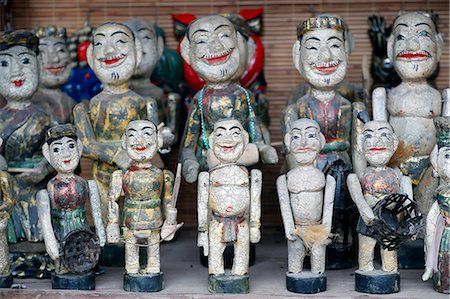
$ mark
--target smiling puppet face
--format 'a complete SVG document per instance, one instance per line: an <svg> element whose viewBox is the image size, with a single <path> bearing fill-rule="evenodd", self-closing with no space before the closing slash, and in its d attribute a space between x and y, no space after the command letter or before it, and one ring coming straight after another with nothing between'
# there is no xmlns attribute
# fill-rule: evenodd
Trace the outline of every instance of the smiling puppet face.
<svg viewBox="0 0 450 299"><path fill-rule="evenodd" d="M232 120L224 120L216 122L214 126L214 130L211 134L209 140L214 154L221 162L226 163L233 163L238 161L241 156L244 152L245 148L248 143L248 133L244 129L239 121L231 119Z"/></svg>
<svg viewBox="0 0 450 299"><path fill-rule="evenodd" d="M348 47L348 43L345 38L345 32L346 28L343 21L336 17L320 16L320 17L307 20L299 26L299 38L294 45L293 50L293 57L295 66L303 77L313 86L319 89L324 88L331 88L335 86L343 80L346 74L349 52Z"/></svg>
<svg viewBox="0 0 450 299"><path fill-rule="evenodd" d="M323 135L320 131L320 127L316 121L304 118L296 120L292 123L290 132L285 135L285 143L290 154L292 154L299 165L309 165L313 163L325 143L325 139Z"/></svg>
<svg viewBox="0 0 450 299"><path fill-rule="evenodd" d="M77 168L83 150L82 142L78 139L76 127L70 124L61 124L63 125L58 125L51 128L46 132L46 143L43 144L42 151L44 156L47 160L58 173L71 174Z"/></svg>
<svg viewBox="0 0 450 299"><path fill-rule="evenodd" d="M237 32L233 24L226 18L222 16L214 15L201 18L193 22L188 28L187 35L183 40L181 46L181 53L186 62L191 65L198 75L207 82L218 83L232 80L237 72L241 71L241 62L246 60L247 56L245 43L241 34Z"/></svg>
<svg viewBox="0 0 450 299"><path fill-rule="evenodd" d="M408 79L412 80L422 78L427 78L433 73L436 68L440 58L442 49L442 37L436 31L435 25L429 16L418 12L413 13L408 13L400 16L394 21L392 33L388 41L388 48L387 50L389 58L394 62L395 69L403 80Z"/></svg>
<svg viewBox="0 0 450 299"><path fill-rule="evenodd" d="M40 84L48 88L57 88L65 83L68 79L71 73L70 60L70 55L66 43L66 31L64 27L49 26L47 27L37 27L34 32L39 38L39 50L40 54L38 58L40 69Z"/></svg>
<svg viewBox="0 0 450 299"><path fill-rule="evenodd" d="M24 46L14 46L0 52L0 94L8 100L17 100L28 99L34 94L37 89L39 80L39 75L38 64L35 52Z"/></svg>
<svg viewBox="0 0 450 299"><path fill-rule="evenodd" d="M87 51L88 62L101 82L105 84L119 85L128 81L134 73L135 67L138 61L137 52L141 51L139 42L139 49L136 49L137 44L131 31L128 27L122 24L114 23L107 23L97 28L93 33L93 41Z"/></svg>
<svg viewBox="0 0 450 299"><path fill-rule="evenodd" d="M396 150L398 145L398 139L389 123L382 121L370 121L365 124L363 131L358 137L358 150L363 153L370 165L377 167L386 165L389 161Z"/></svg>
<svg viewBox="0 0 450 299"><path fill-rule="evenodd" d="M131 121L128 125L125 133L122 140L123 144L122 145L126 150L129 157L134 161L144 162L149 161L155 156L158 150L162 145L162 139L161 135L157 133L157 128L152 122L145 120L138 120L136 121Z"/></svg>

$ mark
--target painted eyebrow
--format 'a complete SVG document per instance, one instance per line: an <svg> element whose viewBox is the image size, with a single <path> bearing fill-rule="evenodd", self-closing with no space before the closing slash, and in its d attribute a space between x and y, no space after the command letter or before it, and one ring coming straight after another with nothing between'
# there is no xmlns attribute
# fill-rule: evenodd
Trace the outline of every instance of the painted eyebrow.
<svg viewBox="0 0 450 299"><path fill-rule="evenodd" d="M234 126L230 128L230 130L237 129L240 131L241 131L241 128L237 126Z"/></svg>
<svg viewBox="0 0 450 299"><path fill-rule="evenodd" d="M305 128L305 130L310 129L316 129L317 131L317 127L313 126L309 126Z"/></svg>
<svg viewBox="0 0 450 299"><path fill-rule="evenodd" d="M58 42L57 42L53 45L64 45L66 44L60 41Z"/></svg>
<svg viewBox="0 0 450 299"><path fill-rule="evenodd" d="M305 42L309 40L313 40L320 41L320 39L316 37L311 37L307 39L306 38Z"/></svg>
<svg viewBox="0 0 450 299"><path fill-rule="evenodd" d="M150 32L154 32L154 31L148 28L142 27L144 28L141 28L137 30L138 32L142 31L146 31L145 30Z"/></svg>
<svg viewBox="0 0 450 299"><path fill-rule="evenodd" d="M421 25L425 25L429 27L431 29L432 29L430 25L424 22L420 22L420 23L415 24L415 27L417 27Z"/></svg>
<svg viewBox="0 0 450 299"><path fill-rule="evenodd" d="M12 57L14 56L8 53L0 53L0 55L8 56Z"/></svg>
<svg viewBox="0 0 450 299"><path fill-rule="evenodd" d="M26 55L30 55L30 53L26 52L22 52L17 55L19 56Z"/></svg>
<svg viewBox="0 0 450 299"><path fill-rule="evenodd" d="M328 41L335 39L336 39L342 42L343 41L339 38L335 36L331 36L333 37L328 38Z"/></svg>
<svg viewBox="0 0 450 299"><path fill-rule="evenodd" d="M387 127L380 127L378 130L378 131L385 130L391 130Z"/></svg>
<svg viewBox="0 0 450 299"><path fill-rule="evenodd" d="M226 24L223 24L218 26L213 30L215 31L223 27L230 27L230 26Z"/></svg>
<svg viewBox="0 0 450 299"><path fill-rule="evenodd" d="M62 143L60 142L54 142L53 145L62 145Z"/></svg>
<svg viewBox="0 0 450 299"><path fill-rule="evenodd" d="M404 23L401 23L397 24L395 28L397 28L399 26L410 27L406 24Z"/></svg>
<svg viewBox="0 0 450 299"><path fill-rule="evenodd" d="M210 31L203 29L197 29L196 31L192 33L192 36L195 34L199 32L206 32L206 33Z"/></svg>
<svg viewBox="0 0 450 299"><path fill-rule="evenodd" d="M132 131L137 132L135 129L131 128L129 128L128 131Z"/></svg>
<svg viewBox="0 0 450 299"><path fill-rule="evenodd" d="M131 37L125 32L120 30L118 31L117 31L111 34L111 36L113 36L117 34L123 34L127 36L127 37Z"/></svg>
<svg viewBox="0 0 450 299"><path fill-rule="evenodd" d="M96 36L100 36L105 37L105 34L101 33L97 33L97 34L94 35Z"/></svg>
<svg viewBox="0 0 450 299"><path fill-rule="evenodd" d="M216 128L216 130L219 129L226 130L226 128L222 126L220 126Z"/></svg>
<svg viewBox="0 0 450 299"><path fill-rule="evenodd" d="M149 129L153 129L153 128L149 126L146 126L141 129L142 130Z"/></svg>
<svg viewBox="0 0 450 299"><path fill-rule="evenodd" d="M363 131L366 132L372 132L373 134L374 131L370 129L366 129L366 130Z"/></svg>

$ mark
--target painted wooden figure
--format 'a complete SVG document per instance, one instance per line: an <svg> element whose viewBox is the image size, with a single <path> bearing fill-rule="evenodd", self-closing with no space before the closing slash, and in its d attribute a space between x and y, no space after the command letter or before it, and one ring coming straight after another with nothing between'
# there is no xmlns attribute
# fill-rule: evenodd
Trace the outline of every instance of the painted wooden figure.
<svg viewBox="0 0 450 299"><path fill-rule="evenodd" d="M252 161L258 160L258 150L254 144L249 144L249 135L237 119L224 119L216 122L208 140L210 147L208 155L209 172L200 172L198 180L198 235L197 246L202 247L204 255L208 257L208 269L209 273L208 290L213 293L249 293L249 278L248 274L250 243L258 243L260 239L260 219L261 207L260 200L262 185L262 174L260 170L254 169L249 173L245 165ZM234 250L234 257L231 272L225 270L223 254L227 244L233 244Z"/></svg>
<svg viewBox="0 0 450 299"><path fill-rule="evenodd" d="M57 172L56 176L48 182L47 188L38 192L37 197L41 228L44 238L46 250L49 255L55 262L55 272L52 276L52 289L67 289L90 290L95 289L95 276L92 270L97 264L101 248L105 243L105 232L101 216L100 196L96 183L92 180L88 181L74 174L82 154L83 147L82 142L78 139L76 127L70 124L54 126L46 132L46 142L43 146L42 151L45 157ZM90 202L96 233L92 232L87 221L85 204Z"/></svg>
<svg viewBox="0 0 450 299"><path fill-rule="evenodd" d="M159 127L155 126L152 122L145 120L139 120L129 122L122 138L122 147L127 153L132 162L124 174L121 170L117 170L112 174L108 198L109 202L109 209L107 229L107 235L108 243L118 243L120 239L118 200L123 190L125 195L122 221L123 239L125 246L125 261L124 290L138 292L155 292L163 289L163 274L160 269L160 242L165 240L169 241L173 238L176 230L180 227L177 223L176 199L179 187L174 188L174 183L179 186L179 172L177 184L171 171L159 168L153 164L152 160L163 145L163 137ZM139 254L140 241L146 242L147 254L147 262L144 269L140 269Z"/></svg>
<svg viewBox="0 0 450 299"><path fill-rule="evenodd" d="M208 169L206 158L208 136L213 129L215 123L219 120L225 118L234 118L240 121L246 130L250 133L251 141L257 145L263 163L274 164L278 163L278 156L275 149L264 140L262 127L265 126L255 116L253 95L247 90L235 82L240 78L246 66L247 53L243 36L227 18L217 15L213 15L200 18L194 21L188 26L185 36L180 46L181 53L186 63L190 65L206 83L205 87L198 92L194 98L186 125L185 133L182 140L182 146L180 160L183 164L183 175L187 182L193 183L197 178L199 170Z"/></svg>
<svg viewBox="0 0 450 299"><path fill-rule="evenodd" d="M435 118L434 122L436 126L437 134L437 144L431 154L431 162L440 179L440 184L436 191L436 200L432 205L427 217L425 250L426 254L425 272L421 278L425 281L433 277L434 285L434 289L439 292L449 294L450 292L450 116Z"/></svg>
<svg viewBox="0 0 450 299"><path fill-rule="evenodd" d="M387 164L398 147L398 139L389 123L382 121L372 121L365 123L363 131L358 137L356 147L364 156L369 165L359 174L350 174L347 179L347 184L352 198L359 210L360 218L357 227L359 242L359 268L356 272L355 280L356 284L356 291L368 293L382 294L400 292L400 275L398 271L397 248L400 242L396 238L396 234L390 235L392 229L398 226L400 222L397 218L396 211L405 207L405 211L414 215L412 201L412 187L410 178L401 174L397 168L389 168ZM379 243L382 263L381 271L374 268L374 252L377 242ZM411 233L417 233L417 227L412 226ZM390 200L398 198L392 205L387 204ZM402 221L406 221L406 216Z"/></svg>
<svg viewBox="0 0 450 299"><path fill-rule="evenodd" d="M74 110L75 123L81 133L84 147L83 156L93 160L93 176L99 187L102 205L103 220L106 221L107 215L108 191L111 174L118 168L127 169L131 161L125 150L121 145L121 137L128 124L132 120L148 119L155 123L159 123L156 101L146 99L129 89L128 82L134 72L136 66L140 63L142 55L141 44L128 27L118 23L106 23L93 30L93 42L87 50L88 63L104 86L103 91L90 100L88 109L84 103L78 104ZM168 143L173 139L170 129L163 127L162 131ZM157 155L158 164L162 166L162 162Z"/></svg>
<svg viewBox="0 0 450 299"><path fill-rule="evenodd" d="M65 28L51 25L46 27L38 27L34 29L34 32L39 39L39 54L38 58L40 69L39 75L40 85L38 90L33 96L32 100L35 105L40 107L50 115L53 124L57 123L61 124L73 122L72 110L76 103L71 97L66 94L60 89L67 81L71 73L70 54L67 47L66 41L67 37Z"/></svg>
<svg viewBox="0 0 450 299"><path fill-rule="evenodd" d="M284 136L287 150L295 159L297 166L277 179L277 188L286 236L288 243L288 271L286 275L286 286L289 291L308 294L326 291L325 258L326 246L329 242L332 220L334 196L336 182L332 176L325 176L314 164L321 149L325 144L325 139L317 122L309 119L304 118L294 121L290 126L290 131ZM304 258L308 253L311 257L311 272L303 272L303 266Z"/></svg>
<svg viewBox="0 0 450 299"><path fill-rule="evenodd" d="M31 102L31 98L38 88L39 75L39 67L37 59L39 39L33 34L25 31L0 32L0 93L7 101L7 105L0 109L0 136L4 141L0 150L7 162L8 170L12 173L15 182L13 186L16 202L8 231L8 241L14 243L25 240L36 242L43 239L38 225L38 216L35 197L37 191L41 189L43 180L52 170L47 161L42 156L41 147L45 139L45 131L51 126L50 117Z"/></svg>
<svg viewBox="0 0 450 299"><path fill-rule="evenodd" d="M336 269L352 267L356 264L356 234L355 229L357 218L356 210L351 200L345 183L347 175L351 169L356 167L350 158L349 154L352 149L351 140L358 130L358 125L362 126L359 122L353 120L354 114L365 109L363 103L352 103L338 92L338 87L345 78L351 47L351 37L346 23L342 18L332 15L319 15L300 23L297 28L297 40L294 44L292 51L294 65L307 82L310 88L308 93L292 100L294 102L283 110L281 118L281 125L282 133L286 134L291 123L300 118L308 118L313 119L318 123L326 141L315 163L319 169L333 175L337 181L342 183L336 186L332 228L337 237L329 247L327 253L328 259L327 267ZM287 164L290 169L296 168L297 163L293 155L286 154ZM352 158L358 157L359 153L352 150ZM297 89L294 94L301 95Z"/></svg>

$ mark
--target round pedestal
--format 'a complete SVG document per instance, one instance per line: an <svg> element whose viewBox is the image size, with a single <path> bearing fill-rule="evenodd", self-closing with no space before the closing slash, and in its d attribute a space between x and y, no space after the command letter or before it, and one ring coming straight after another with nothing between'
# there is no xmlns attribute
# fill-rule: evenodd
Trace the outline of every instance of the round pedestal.
<svg viewBox="0 0 450 299"><path fill-rule="evenodd" d="M244 294L249 293L249 275L223 275L209 275L208 282L208 291L212 293L225 293Z"/></svg>
<svg viewBox="0 0 450 299"><path fill-rule="evenodd" d="M52 273L51 278L52 285L52 289L60 289L83 290L95 290L95 276L93 272L89 272L84 274L65 274L59 275L61 274Z"/></svg>
<svg viewBox="0 0 450 299"><path fill-rule="evenodd" d="M288 291L297 293L308 294L312 294L321 292L326 290L326 276L324 273L320 274L314 274L310 272L303 272L299 273L286 273L286 287Z"/></svg>
<svg viewBox="0 0 450 299"><path fill-rule="evenodd" d="M163 273L162 272L155 274L130 274L124 273L124 285L123 287L125 291L132 292L156 292L161 291L164 287Z"/></svg>
<svg viewBox="0 0 450 299"><path fill-rule="evenodd" d="M355 273L355 291L360 292L374 294L385 294L396 293L400 291L400 274L397 272L392 273L379 270L372 271L368 272L364 272L357 270Z"/></svg>
<svg viewBox="0 0 450 299"><path fill-rule="evenodd" d="M0 276L0 288L10 288L13 283L13 278L12 274L11 274L4 276Z"/></svg>

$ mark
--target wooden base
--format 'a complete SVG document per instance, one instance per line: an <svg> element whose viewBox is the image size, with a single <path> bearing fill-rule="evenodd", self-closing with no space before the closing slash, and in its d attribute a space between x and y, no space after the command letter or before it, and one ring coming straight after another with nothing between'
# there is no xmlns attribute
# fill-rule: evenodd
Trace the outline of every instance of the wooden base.
<svg viewBox="0 0 450 299"><path fill-rule="evenodd" d="M0 288L10 288L13 283L13 278L12 274L8 274L10 275L0 276Z"/></svg>
<svg viewBox="0 0 450 299"><path fill-rule="evenodd" d="M241 294L245 294L249 293L249 275L230 275L224 274L222 275L209 275L208 282L208 291L212 293L222 293Z"/></svg>
<svg viewBox="0 0 450 299"><path fill-rule="evenodd" d="M82 274L61 274L52 273L51 277L52 289L58 289L81 290L95 290L95 276L93 272Z"/></svg>
<svg viewBox="0 0 450 299"><path fill-rule="evenodd" d="M302 272L298 273L286 273L286 287L288 291L296 293L309 294L313 294L321 292L326 291L326 287L327 283L326 275L324 273L320 274L314 274L310 272Z"/></svg>
<svg viewBox="0 0 450 299"><path fill-rule="evenodd" d="M400 276L399 272L386 272L378 270L367 272L356 270L355 273L355 290L358 292L373 294L385 294L396 293L400 291Z"/></svg>
<svg viewBox="0 0 450 299"><path fill-rule="evenodd" d="M130 292L156 292L160 291L164 288L164 284L163 273L161 272L154 274L129 274L125 273L123 279L124 284L123 287L124 290Z"/></svg>

